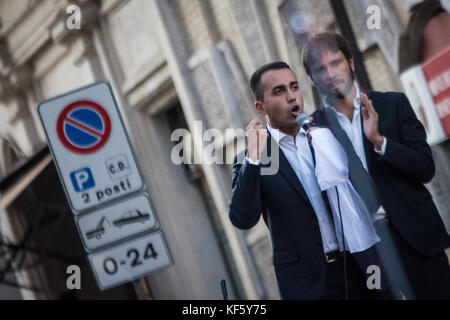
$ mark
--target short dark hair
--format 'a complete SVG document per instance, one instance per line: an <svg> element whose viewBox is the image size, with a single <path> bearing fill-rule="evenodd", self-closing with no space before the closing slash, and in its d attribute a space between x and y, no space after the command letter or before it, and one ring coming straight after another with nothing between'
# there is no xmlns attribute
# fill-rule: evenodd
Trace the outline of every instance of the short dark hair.
<svg viewBox="0 0 450 320"><path fill-rule="evenodd" d="M270 70L287 69L292 70L288 64L282 61L278 61L276 62L272 62L264 65L259 68L255 71L251 77L250 84L251 89L255 99L261 101L263 101L263 90L261 82L261 78L264 73Z"/></svg>
<svg viewBox="0 0 450 320"><path fill-rule="evenodd" d="M310 67L315 61L321 57L322 52L326 51L326 50L334 52L341 51L344 55L347 61L351 59L352 55L348 44L346 40L341 36L335 33L321 33L314 36L306 42L304 46L302 55L303 59L303 65L307 74L311 75Z"/></svg>

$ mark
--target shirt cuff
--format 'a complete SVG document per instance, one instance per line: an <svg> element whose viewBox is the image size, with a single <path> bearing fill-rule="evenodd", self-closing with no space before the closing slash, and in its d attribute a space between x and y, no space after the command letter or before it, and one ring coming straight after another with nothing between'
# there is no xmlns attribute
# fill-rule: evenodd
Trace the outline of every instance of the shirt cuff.
<svg viewBox="0 0 450 320"><path fill-rule="evenodd" d="M374 151L380 155L380 156L384 156L384 155L386 151L387 140L383 135L383 143L381 147L381 150L379 150L375 147L374 146Z"/></svg>
<svg viewBox="0 0 450 320"><path fill-rule="evenodd" d="M260 165L260 160L254 161L248 157L245 157L245 159L249 164L254 165Z"/></svg>

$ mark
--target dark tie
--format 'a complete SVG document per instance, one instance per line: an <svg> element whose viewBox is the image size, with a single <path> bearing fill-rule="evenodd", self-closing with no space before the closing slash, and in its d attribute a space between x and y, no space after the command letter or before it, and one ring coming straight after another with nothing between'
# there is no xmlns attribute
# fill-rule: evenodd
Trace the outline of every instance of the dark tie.
<svg viewBox="0 0 450 320"><path fill-rule="evenodd" d="M349 179L355 189L365 203L370 214L375 214L380 206L380 202L378 196L377 189L371 177L364 167L360 159L356 153L350 140L347 134L341 127L337 119L335 110L331 108L325 108L324 113L329 126L329 128L345 150L348 159L349 171Z"/></svg>

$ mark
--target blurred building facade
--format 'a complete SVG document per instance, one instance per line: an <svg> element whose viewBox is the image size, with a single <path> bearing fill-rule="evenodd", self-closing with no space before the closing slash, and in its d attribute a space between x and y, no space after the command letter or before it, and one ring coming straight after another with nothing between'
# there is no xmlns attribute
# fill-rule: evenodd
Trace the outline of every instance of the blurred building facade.
<svg viewBox="0 0 450 320"><path fill-rule="evenodd" d="M281 60L288 62L299 78L305 101L305 112L312 113L318 105L318 98L301 66L300 47L310 34L327 30L353 36L352 45L359 49L368 83L372 89L382 91L405 91L399 78L403 71L422 62L449 45L449 1L357 0L332 1L270 0L99 0L79 1L57 0L0 0L0 170L1 190L0 227L2 238L0 257L0 298L36 299L91 298L221 299L219 280L227 280L230 298L255 299L279 299L271 258L270 237L262 221L250 231L236 230L228 220L228 204L231 193L231 159L245 145L243 130L213 143L225 151L225 164L174 164L171 159L172 150L177 142L171 141L171 133L179 127L189 130L193 148L197 152L209 143L195 127L195 121L202 121L202 130L216 128L225 135L226 129L244 129L252 118L257 117L248 83L249 77L256 68L270 61ZM46 140L36 112L38 102L105 78L111 83L144 175L148 189L174 260L174 265L135 282L101 293L96 287L54 166L49 159ZM450 232L450 142L444 140L432 146L437 176L427 185ZM66 267L72 264L82 265L82 290L69 292L65 286ZM66 10L73 3L80 8L81 18L80 29L69 29L68 22L74 15ZM367 22L371 15L367 8L374 5L380 9L381 28L369 29Z"/></svg>

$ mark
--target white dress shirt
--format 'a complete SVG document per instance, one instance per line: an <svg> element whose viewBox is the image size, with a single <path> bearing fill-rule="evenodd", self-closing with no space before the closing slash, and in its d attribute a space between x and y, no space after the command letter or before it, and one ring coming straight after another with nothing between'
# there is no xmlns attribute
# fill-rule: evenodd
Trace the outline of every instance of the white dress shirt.
<svg viewBox="0 0 450 320"><path fill-rule="evenodd" d="M326 253L337 250L339 247L334 226L326 206L319 186L316 178L314 165L309 145L305 131L301 128L295 139L292 136L285 134L277 129L272 128L267 124L268 131L280 147L301 183L308 197L317 217L322 238L324 252ZM253 162L247 156L246 160L251 164L258 165L261 161Z"/></svg>
<svg viewBox="0 0 450 320"><path fill-rule="evenodd" d="M348 158L343 148L338 142L329 129L321 128L311 131L312 143L315 153L316 164L315 169L317 180L321 190L326 190L329 199L334 221L334 225L339 243L340 250L344 251L343 238L345 242L345 249L353 253L363 251L371 247L380 241L372 222L371 216L364 202L354 188L349 179Z"/></svg>
<svg viewBox="0 0 450 320"><path fill-rule="evenodd" d="M366 155L365 154L363 139L363 135L361 123L361 105L360 90L358 84L354 82L356 89L356 94L353 103L354 107L354 111L352 121L345 115L332 106L328 104L326 99L323 100L323 103L326 108L331 108L336 111L337 119L341 127L346 133L350 140L353 146L356 153L360 159L366 171L368 171ZM386 212L381 205L376 214L372 216L373 221L381 219L385 217ZM385 152L387 143L387 139L383 136L383 143L380 151L374 147L375 152L383 156Z"/></svg>

